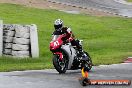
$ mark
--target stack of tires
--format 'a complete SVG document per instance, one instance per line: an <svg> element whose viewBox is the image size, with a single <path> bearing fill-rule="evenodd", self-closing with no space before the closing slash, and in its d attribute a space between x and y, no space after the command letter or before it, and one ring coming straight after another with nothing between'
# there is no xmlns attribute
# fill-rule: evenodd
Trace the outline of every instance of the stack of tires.
<svg viewBox="0 0 132 88"><path fill-rule="evenodd" d="M15 35L13 40L12 51L12 56L17 57L29 57L30 55L30 46L29 48L30 44L30 27L28 25L24 26L20 25L16 25L15 28Z"/></svg>
<svg viewBox="0 0 132 88"><path fill-rule="evenodd" d="M3 48L4 46L3 50L3 54L6 55L12 55L12 50L13 40L15 33L15 25L3 25Z"/></svg>
<svg viewBox="0 0 132 88"><path fill-rule="evenodd" d="M8 55L15 57L23 57L21 58L25 57L29 57L31 56L30 47L30 25L7 25L7 24L3 26L3 47L4 45L3 50L3 54Z"/></svg>

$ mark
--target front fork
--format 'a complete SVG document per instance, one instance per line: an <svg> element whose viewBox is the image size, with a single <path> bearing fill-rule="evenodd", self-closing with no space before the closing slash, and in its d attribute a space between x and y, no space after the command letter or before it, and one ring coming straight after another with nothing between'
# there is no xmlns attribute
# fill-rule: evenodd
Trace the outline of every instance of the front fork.
<svg viewBox="0 0 132 88"><path fill-rule="evenodd" d="M59 55L59 58L61 62L63 58L63 54L60 52L56 52L53 54Z"/></svg>

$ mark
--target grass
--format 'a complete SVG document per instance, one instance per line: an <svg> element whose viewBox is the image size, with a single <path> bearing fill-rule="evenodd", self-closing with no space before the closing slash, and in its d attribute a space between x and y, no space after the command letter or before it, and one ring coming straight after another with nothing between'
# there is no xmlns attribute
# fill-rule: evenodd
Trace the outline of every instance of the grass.
<svg viewBox="0 0 132 88"><path fill-rule="evenodd" d="M128 2L132 2L132 0L127 0Z"/></svg>
<svg viewBox="0 0 132 88"><path fill-rule="evenodd" d="M11 58L3 57L0 58L0 71L8 71L21 70L38 69L53 68L52 61L52 54L49 49L49 43L51 39L51 35L54 29L53 26L53 22L56 18L60 18L64 20L65 24L72 28L72 30L76 37L84 40L84 50L89 52L92 58L94 65L107 64L111 64L120 63L129 56L132 56L132 19L117 17L102 17L90 16L83 14L77 14L79 15L65 13L55 10L48 10L32 8L22 6L13 4L0 4L0 19L4 20L4 23L19 24L30 24L34 23L38 26L39 42L40 54L40 58L35 59L37 58L31 59L32 58L22 59L15 59Z"/></svg>

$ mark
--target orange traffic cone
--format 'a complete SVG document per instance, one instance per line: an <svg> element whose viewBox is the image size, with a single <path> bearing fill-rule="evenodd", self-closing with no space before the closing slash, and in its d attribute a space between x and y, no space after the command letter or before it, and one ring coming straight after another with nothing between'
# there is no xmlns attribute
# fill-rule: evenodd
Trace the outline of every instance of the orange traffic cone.
<svg viewBox="0 0 132 88"><path fill-rule="evenodd" d="M90 85L91 83L89 78L88 80L88 71L84 71L84 68L82 68L81 73L82 73L82 77L80 78L79 79L80 84L83 86Z"/></svg>

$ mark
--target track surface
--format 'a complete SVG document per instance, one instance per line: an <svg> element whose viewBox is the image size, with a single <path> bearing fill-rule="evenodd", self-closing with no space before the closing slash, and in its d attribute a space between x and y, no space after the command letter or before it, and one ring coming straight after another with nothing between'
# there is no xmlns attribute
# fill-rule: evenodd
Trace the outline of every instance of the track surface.
<svg viewBox="0 0 132 88"><path fill-rule="evenodd" d="M88 8L90 9L84 9L71 6L60 4L49 2L46 0L0 0L0 3L7 3L18 4L23 5L27 7L34 7L32 8L36 7L34 8L49 9L56 9L57 10L66 12L74 14L72 13L76 14L75 13L77 14L78 13L83 13L96 16L116 16L116 15L109 13L108 13L101 11L95 10Z"/></svg>
<svg viewBox="0 0 132 88"><path fill-rule="evenodd" d="M46 70L39 70L27 71L9 72L1 72L0 75L0 88L83 88L79 83L78 78L81 77L81 72L80 70L68 71L67 70L66 74L58 74L58 72L54 69L48 69ZM124 64L106 65L101 66L97 66L93 67L92 71L90 72L89 73L89 78L92 79L127 79L132 80L132 74L131 76L132 70L132 63L124 63ZM128 86L108 86L95 85L91 86L84 87L87 88L132 88L132 85Z"/></svg>
<svg viewBox="0 0 132 88"><path fill-rule="evenodd" d="M79 70L69 71L68 70L66 74L58 74L58 72L54 69L50 69L46 70L39 70L27 71L9 72L1 72L0 75L0 88L84 88L79 84L78 79L80 76L81 78L81 71ZM99 9L110 12L115 13L122 15L131 17L132 13L132 6L130 5L126 5L119 3L118 3L113 0L101 0L101 3L100 0L54 0L64 3L73 4L75 5L82 6L90 8L94 8ZM92 79L128 79L132 81L132 63L126 63L117 65L112 65L106 66L108 65L100 66L94 66L91 72L89 72L89 78ZM84 87L86 88L132 88L132 85L128 86L90 86Z"/></svg>
<svg viewBox="0 0 132 88"><path fill-rule="evenodd" d="M100 10L107 12L108 12L124 16L131 17L132 17L132 5L125 4L117 2L114 0L47 0L49 1L60 2L64 4L73 5L83 7L92 8Z"/></svg>

